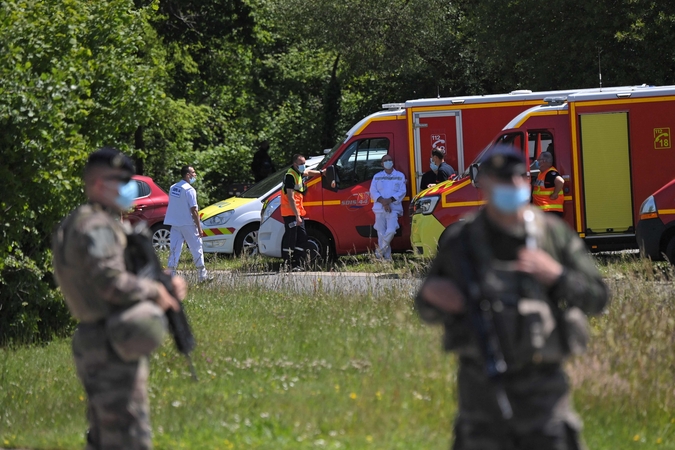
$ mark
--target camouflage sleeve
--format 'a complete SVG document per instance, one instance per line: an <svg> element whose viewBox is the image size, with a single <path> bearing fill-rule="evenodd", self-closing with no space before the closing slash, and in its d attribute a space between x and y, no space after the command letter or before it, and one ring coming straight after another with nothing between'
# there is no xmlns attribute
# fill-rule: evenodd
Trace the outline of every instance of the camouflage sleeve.
<svg viewBox="0 0 675 450"><path fill-rule="evenodd" d="M453 259L450 255L457 252L457 240L461 227L454 227L451 232L443 235L440 243L438 252L434 259L425 279L417 293L414 304L420 318L426 322L433 323L443 323L452 320L452 315L440 310L435 306L426 301L422 293L424 285L428 280L437 277L455 280Z"/></svg>
<svg viewBox="0 0 675 450"><path fill-rule="evenodd" d="M599 314L609 302L609 291L594 263L583 241L564 223L559 222L554 225L553 231L556 245L560 251L560 258L564 268L563 274L553 287L549 291L552 299L558 301L564 301L579 308L587 314Z"/></svg>
<svg viewBox="0 0 675 450"><path fill-rule="evenodd" d="M121 241L122 236L109 226L100 224L84 232L86 249L85 253L86 257L84 263L90 277L92 290L106 302L118 305L124 305L146 300L155 300L158 296L158 287L155 281L138 277L134 274L127 271L124 256L124 250L125 242Z"/></svg>

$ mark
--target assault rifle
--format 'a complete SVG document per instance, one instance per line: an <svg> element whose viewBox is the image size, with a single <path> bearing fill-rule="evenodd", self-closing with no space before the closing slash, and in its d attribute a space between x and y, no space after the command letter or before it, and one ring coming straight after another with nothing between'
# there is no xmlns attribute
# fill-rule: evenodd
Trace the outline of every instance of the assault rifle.
<svg viewBox="0 0 675 450"><path fill-rule="evenodd" d="M461 240L464 251L464 257L458 258L465 284L468 315L477 334L479 346L486 363L485 370L494 387L497 402L504 419L509 421L513 416L513 410L504 388L502 378L508 367L506 363L496 322L502 305L483 295L475 268L471 264L476 261L469 249L470 236L464 236ZM467 228L462 230L466 235Z"/></svg>
<svg viewBox="0 0 675 450"><path fill-rule="evenodd" d="M133 233L127 235L127 246L125 254L130 270L140 277L153 279L160 282L174 298L177 298L175 293L170 275L164 272L153 246L146 227L142 225L135 228ZM194 380L199 381L189 353L195 348L196 343L181 302L179 301L180 310L176 311L170 308L166 312L167 321L177 349L185 356L188 362L191 374Z"/></svg>

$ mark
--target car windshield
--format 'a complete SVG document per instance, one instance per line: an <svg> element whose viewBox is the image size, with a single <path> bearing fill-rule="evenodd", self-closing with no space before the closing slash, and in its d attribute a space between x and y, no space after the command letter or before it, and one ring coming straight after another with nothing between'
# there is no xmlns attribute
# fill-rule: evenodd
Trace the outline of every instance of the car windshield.
<svg viewBox="0 0 675 450"><path fill-rule="evenodd" d="M483 149L470 165L466 169L462 176L469 176L471 166L475 164L479 164L486 159L499 148L509 147L512 148L521 149L522 133L512 133L500 136L496 141L491 143Z"/></svg>
<svg viewBox="0 0 675 450"><path fill-rule="evenodd" d="M277 171L254 185L252 187L241 194L241 198L260 198L272 189L283 181L284 175L290 166L287 166L282 169Z"/></svg>
<svg viewBox="0 0 675 450"><path fill-rule="evenodd" d="M320 170L324 168L325 165L337 151L344 142L344 138L343 140L337 142L333 148L327 153L318 165L317 164L316 170Z"/></svg>

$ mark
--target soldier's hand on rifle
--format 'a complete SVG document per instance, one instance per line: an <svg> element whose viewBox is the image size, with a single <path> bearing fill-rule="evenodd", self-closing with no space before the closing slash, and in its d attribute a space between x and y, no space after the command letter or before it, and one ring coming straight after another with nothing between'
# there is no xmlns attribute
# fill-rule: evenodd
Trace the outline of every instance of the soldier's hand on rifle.
<svg viewBox="0 0 675 450"><path fill-rule="evenodd" d="M156 302L162 309L166 311L170 308L176 311L180 310L179 300L173 297L164 286L160 283L158 283L158 296ZM181 277L173 277L173 279L179 278Z"/></svg>
<svg viewBox="0 0 675 450"><path fill-rule="evenodd" d="M543 285L548 287L553 285L559 278L563 271L563 266L544 251L540 249L532 249L523 248L519 251L516 269L532 276Z"/></svg>
<svg viewBox="0 0 675 450"><path fill-rule="evenodd" d="M451 281L447 279L438 277L430 277L425 282L421 289L421 295L426 301L441 310L453 314L459 314L465 312L465 300L463 295L456 285Z"/></svg>
<svg viewBox="0 0 675 450"><path fill-rule="evenodd" d="M176 296L176 300L182 301L186 297L187 293L187 284L184 278L179 276L173 276L172 279L173 290Z"/></svg>

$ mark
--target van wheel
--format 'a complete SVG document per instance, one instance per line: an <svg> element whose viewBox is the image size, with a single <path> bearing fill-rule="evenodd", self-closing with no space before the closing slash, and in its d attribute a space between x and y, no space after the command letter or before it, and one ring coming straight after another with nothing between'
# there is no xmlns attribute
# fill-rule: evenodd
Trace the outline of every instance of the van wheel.
<svg viewBox="0 0 675 450"><path fill-rule="evenodd" d="M666 248L666 252L665 253L668 260L671 264L675 265L675 236L672 236Z"/></svg>
<svg viewBox="0 0 675 450"><path fill-rule="evenodd" d="M310 269L316 270L320 269L330 263L334 257L330 242L326 235L321 231L310 227L307 231L308 238L307 247L308 264Z"/></svg>
<svg viewBox="0 0 675 450"><path fill-rule="evenodd" d="M258 254L258 231L261 224L256 222L248 225L241 229L235 238L234 247L234 252L237 257L243 254L247 256L253 256Z"/></svg>
<svg viewBox="0 0 675 450"><path fill-rule="evenodd" d="M170 226L165 225L161 223L152 227L152 243L155 251L170 251Z"/></svg>

